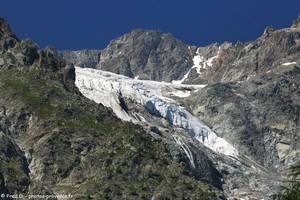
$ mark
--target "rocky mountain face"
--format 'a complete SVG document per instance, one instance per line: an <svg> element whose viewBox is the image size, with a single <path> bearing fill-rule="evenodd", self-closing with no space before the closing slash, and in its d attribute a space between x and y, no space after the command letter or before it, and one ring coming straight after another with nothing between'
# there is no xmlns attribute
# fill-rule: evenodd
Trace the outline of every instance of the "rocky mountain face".
<svg viewBox="0 0 300 200"><path fill-rule="evenodd" d="M278 30L268 27L258 39L252 42L231 44L232 43L216 44L197 48L182 43L169 34L162 34L157 31L136 30L112 41L100 54L99 62L96 68L128 76L132 78L171 82L175 84L203 84L207 85L205 89L191 94L181 102L196 116L207 123L216 133L225 138L243 152L248 154L265 166L277 169L284 168L297 161L299 154L299 140L297 136L299 129L299 85L300 35L299 18L293 21L292 27Z"/></svg>
<svg viewBox="0 0 300 200"><path fill-rule="evenodd" d="M51 48L43 49L38 49L34 43L28 40L20 40L13 33L3 19L0 19L0 162L0 191L5 195L3 199L12 199L11 195L19 195L25 199L29 199L31 195L43 195L48 199L61 199L61 194L73 199L199 199L224 199L221 184L222 178L215 165L206 155L205 149L197 149L198 155L197 170L191 170L189 163L182 148L176 145L176 141L153 137L150 130L138 125L118 119L111 110L84 97L75 85L76 74L73 64L68 63Z"/></svg>
<svg viewBox="0 0 300 200"><path fill-rule="evenodd" d="M186 73L192 64L192 60L195 49L174 38L171 34L163 34L159 31L145 30L137 29L111 42L106 48L102 50L99 58L99 62L96 68L128 76L132 78L135 77L141 79L161 81L171 81L179 78L182 74Z"/></svg>
<svg viewBox="0 0 300 200"><path fill-rule="evenodd" d="M119 117L149 127L152 132L160 134L169 141L174 140L174 133L180 133L181 142L177 140L177 145L184 145L186 158L190 160L192 155L197 155L197 149L201 149L201 145L194 141L193 134L185 134L190 132L184 125L187 114L183 114L179 117L175 114L178 107L182 107L190 114L198 119L219 137L223 138L239 152L239 167L233 167L231 159L223 158L222 162L213 162L215 158L209 151L205 153L215 165L217 170L221 173L226 183L221 186L227 198L261 198L268 199L268 190L284 177L288 167L300 161L300 144L299 131L300 101L299 97L300 91L300 22L299 18L293 21L292 27L278 30L268 26L261 36L253 42L231 44L233 43L214 44L203 47L193 47L177 40L173 36L155 31L136 30L112 41L101 53L96 69L108 71L130 77L125 79L111 74L106 76L104 71L83 71L84 77L78 74L80 82L78 86L83 94L97 102L112 108ZM176 104L177 108L167 107L165 102L161 100L162 96ZM162 83L142 81L148 79L155 81L162 81L170 83ZM109 102L103 100L102 95L111 97ZM254 183L258 183L264 190L254 191L258 186ZM161 99L153 101L144 99L145 93L148 98ZM129 91L135 88L134 97ZM240 169L236 171L227 170L234 168ZM254 172L244 166L250 166Z"/></svg>
<svg viewBox="0 0 300 200"><path fill-rule="evenodd" d="M258 161L265 166L279 170L283 169L299 161L299 140L298 136L299 130L299 68L292 65L278 71L261 75L241 83L218 83L209 85L200 92L196 92L189 97L184 103L192 113L207 123L217 133L239 149L242 152L249 155L254 159Z"/></svg>
<svg viewBox="0 0 300 200"><path fill-rule="evenodd" d="M258 161L265 166L279 171L299 161L299 150L300 144L298 136L299 130L299 108L300 103L299 98L299 81L300 45L299 41L300 35L300 29L295 21L292 27L279 30L275 30L271 28L267 28L262 36L253 42L243 44L227 45L224 49L224 44L220 46L212 65L194 79L192 75L187 76L185 83L206 83L207 87L203 90L192 94L184 103L193 113L208 124L221 136L232 143L241 151L245 153L250 154L252 158Z"/></svg>
<svg viewBox="0 0 300 200"><path fill-rule="evenodd" d="M173 81L180 81L188 84L211 83L237 81L242 81L248 78L267 71L298 56L299 44L299 20L295 20L291 28L276 30L270 27L266 28L262 36L252 42L231 44L233 43L214 44L204 47L197 48L193 46L187 45L176 39L171 34L163 34L157 31L139 30L135 30L113 41L104 49L100 53L97 69L108 71L128 76L132 78L135 77L142 80L153 80L170 82Z"/></svg>
<svg viewBox="0 0 300 200"><path fill-rule="evenodd" d="M86 68L94 68L97 64L99 60L99 58L100 50L95 50L83 49L85 50L69 51L58 51L58 54L62 57L68 62L72 62L74 65L79 66Z"/></svg>
<svg viewBox="0 0 300 200"><path fill-rule="evenodd" d="M263 35L253 42L245 43L229 44L227 43L220 45L218 50L215 50L214 56L210 66L201 68L207 68L200 73L191 72L186 79L186 83L193 83L204 82L208 83L227 82L234 82L247 80L251 77L267 72L285 63L291 62L296 62L299 57L299 28L290 28L279 30L275 30L272 28L266 28ZM201 48L200 48L197 54L202 57Z"/></svg>

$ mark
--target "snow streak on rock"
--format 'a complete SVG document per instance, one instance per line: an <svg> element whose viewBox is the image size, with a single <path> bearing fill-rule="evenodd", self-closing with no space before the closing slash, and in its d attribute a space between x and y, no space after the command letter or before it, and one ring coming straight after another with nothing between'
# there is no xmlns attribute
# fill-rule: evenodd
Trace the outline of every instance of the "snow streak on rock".
<svg viewBox="0 0 300 200"><path fill-rule="evenodd" d="M152 81L144 80L136 80L125 76L119 75L109 72L99 70L76 67L76 84L79 89L86 97L113 109L113 110L118 117L124 120L138 123L141 119L136 117L136 113L131 113L125 109L120 99L124 98L130 100L143 107L151 114L166 119L170 125L184 129L188 134L209 148L217 152L232 156L237 156L238 154L237 150L230 144L222 138L218 137L212 130L191 114L182 107L173 99L170 97L175 96L182 98L187 96L195 90L198 90L204 87L203 85L186 85Z"/></svg>
<svg viewBox="0 0 300 200"><path fill-rule="evenodd" d="M175 135L173 135L173 137L176 143L180 146L187 156L189 160L192 167L195 168L195 164L194 160L193 155L188 146L188 145L185 144L180 137L181 136Z"/></svg>
<svg viewBox="0 0 300 200"><path fill-rule="evenodd" d="M281 64L284 66L295 65L298 63L296 62L289 62Z"/></svg>
<svg viewBox="0 0 300 200"><path fill-rule="evenodd" d="M203 56L201 56L200 52L199 54L199 49L198 49L196 54L198 54L193 58L194 66L191 68L195 68L198 74L201 74L203 69L207 69L208 67L212 67L213 65L214 60L218 58L219 56L220 50L220 46L219 49L217 53L218 54L210 58L205 60Z"/></svg>
<svg viewBox="0 0 300 200"><path fill-rule="evenodd" d="M193 61L193 65L191 68L184 76L181 80L173 80L172 83L177 84L181 84L188 78L190 73L191 73L192 69L195 69L198 74L201 75L203 70L207 69L208 68L213 66L213 62L219 57L220 50L220 46L219 49L216 55L207 59L204 58L204 56L202 56L198 48L195 57L194 55Z"/></svg>

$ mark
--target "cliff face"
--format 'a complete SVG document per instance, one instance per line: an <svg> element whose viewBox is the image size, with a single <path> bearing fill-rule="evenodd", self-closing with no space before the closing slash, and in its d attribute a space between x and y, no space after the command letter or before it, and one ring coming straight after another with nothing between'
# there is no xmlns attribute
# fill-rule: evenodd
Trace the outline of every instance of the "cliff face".
<svg viewBox="0 0 300 200"><path fill-rule="evenodd" d="M243 81L251 77L263 74L278 67L282 64L290 62L296 62L299 58L299 46L300 28L290 28L278 30L275 30L271 28L267 28L262 36L256 40L248 43L226 44L220 45L218 50L215 50L214 56L215 56L210 66L209 66L195 77L194 72L187 78L186 83L196 83L200 81L210 83L222 82ZM200 47L198 55L202 56L201 49ZM188 78L194 76L192 79Z"/></svg>
<svg viewBox="0 0 300 200"><path fill-rule="evenodd" d="M104 49L101 52L97 69L104 70L132 77L136 77L140 79L144 79L162 81L171 81L178 78L183 74L187 72L189 67L192 65L192 60L195 49L178 40L169 34L163 34L158 31L150 31L137 29L113 41Z"/></svg>
<svg viewBox="0 0 300 200"><path fill-rule="evenodd" d="M63 51L62 54L66 60L71 61L83 67L89 67L94 68L97 61L96 68L140 79L163 81L180 81L188 84L211 83L221 82L240 81L247 79L250 75L252 76L260 74L276 67L280 64L299 57L299 28L297 19L290 28L276 30L270 27L266 28L262 36L253 42L232 44L231 43L217 44L197 48L183 43L175 38L170 34L165 34L158 31L137 29L114 40L102 51L85 50L74 52Z"/></svg>
<svg viewBox="0 0 300 200"><path fill-rule="evenodd" d="M245 80L251 76L259 75L290 61L295 62L299 59L300 32L299 25L299 19L297 19L290 28L276 30L270 27L266 28L261 37L252 42L231 44L233 43L214 44L198 48L183 43L175 38L170 34L164 34L158 31L137 29L114 40L99 54L99 59L96 68L128 76L132 78L135 77L142 80L151 80L171 82L174 81L180 81L187 84L202 84L222 82L241 81Z"/></svg>
<svg viewBox="0 0 300 200"><path fill-rule="evenodd" d="M206 122L220 135L237 146L242 151L249 154L250 153L254 159L266 166L280 170L285 168L299 161L299 139L297 135L299 131L299 110L300 102L298 97L299 91L299 81L300 45L299 41L300 35L300 29L293 25L293 27L279 30L275 30L271 28L267 28L262 36L253 42L242 44L230 45L225 48L221 45L211 66L195 78L187 78L186 83L195 83L199 82L208 84L203 91L192 94L184 103L193 113Z"/></svg>

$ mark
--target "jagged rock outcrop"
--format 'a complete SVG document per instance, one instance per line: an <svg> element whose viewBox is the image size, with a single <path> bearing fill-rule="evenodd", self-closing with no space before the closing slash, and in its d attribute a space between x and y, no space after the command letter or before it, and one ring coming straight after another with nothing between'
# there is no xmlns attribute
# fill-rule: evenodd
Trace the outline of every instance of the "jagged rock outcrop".
<svg viewBox="0 0 300 200"><path fill-rule="evenodd" d="M101 51L97 68L98 69L104 70L132 77L136 77L140 79L144 79L162 81L171 81L179 78L188 71L189 67L191 66L195 48L187 45L173 37L171 34L163 34L158 31L146 30L137 29L119 38L112 41L106 48Z"/></svg>
<svg viewBox="0 0 300 200"><path fill-rule="evenodd" d="M6 49L10 47L12 47L17 43L18 39L14 33L12 31L7 23L6 24L3 18L0 18L0 38L1 42L0 45L1 49Z"/></svg>
<svg viewBox="0 0 300 200"><path fill-rule="evenodd" d="M300 33L299 29L293 29L289 28L280 30L276 30L269 28L265 30L263 35L256 40L248 43L226 44L226 43L219 46L219 50L215 51L214 56L215 56L210 66L204 71L197 74L196 71L190 73L184 83L196 84L200 82L205 83L230 82L233 81L243 81L252 76L255 76L273 69L282 64L291 61L296 61L299 57L299 43ZM203 57L205 53L199 52L199 56Z"/></svg>
<svg viewBox="0 0 300 200"><path fill-rule="evenodd" d="M298 18L293 21L292 28L300 28L300 16L299 14Z"/></svg>
<svg viewBox="0 0 300 200"><path fill-rule="evenodd" d="M68 62L72 63L76 66L80 66L86 68L95 68L99 61L99 58L100 50L96 50L84 49L86 50L70 51L58 51L59 54Z"/></svg>

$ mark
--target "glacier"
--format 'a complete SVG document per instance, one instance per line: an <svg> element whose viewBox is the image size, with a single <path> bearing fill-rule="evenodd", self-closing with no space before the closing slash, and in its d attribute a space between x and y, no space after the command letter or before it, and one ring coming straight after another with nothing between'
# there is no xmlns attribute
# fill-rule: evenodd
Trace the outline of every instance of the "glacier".
<svg viewBox="0 0 300 200"><path fill-rule="evenodd" d="M188 85L176 83L157 82L155 81L134 79L124 76L105 71L87 68L75 67L76 71L76 79L75 84L83 95L97 103L100 103L107 107L111 108L120 119L133 122L133 123L146 122L143 116L135 117L138 115L123 108L120 98L124 98L135 102L135 104L140 105L151 114L165 119L172 126L180 128L186 131L190 136L215 152L238 158L238 151L229 143L224 139L220 137L196 117L195 117L179 104L176 98L184 98L188 96L194 91L200 90L206 85ZM175 142L181 146L189 158L192 159L192 156L186 145L177 137L173 137Z"/></svg>

